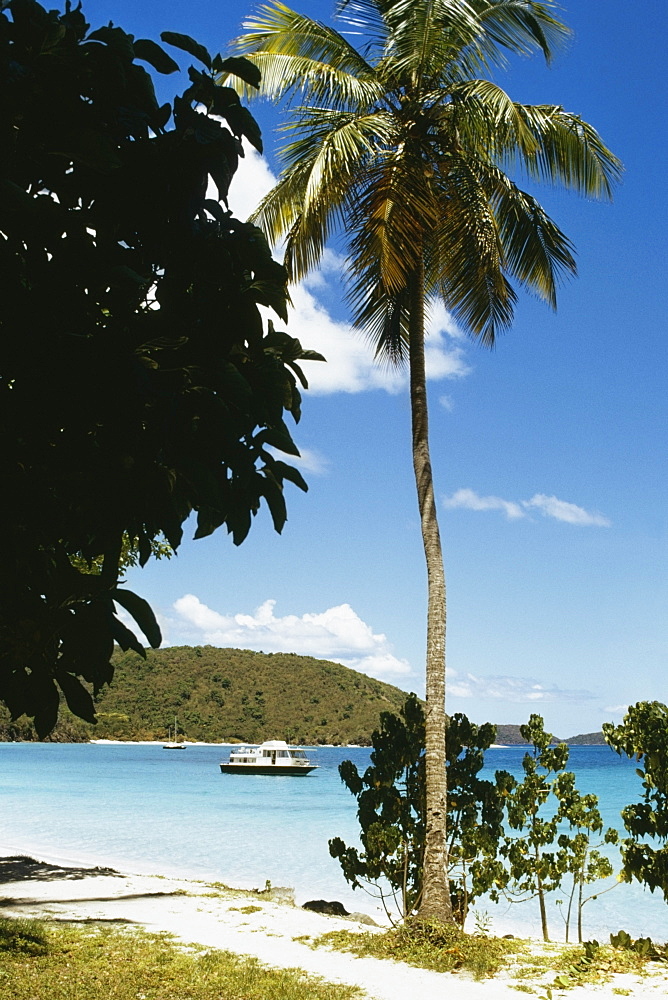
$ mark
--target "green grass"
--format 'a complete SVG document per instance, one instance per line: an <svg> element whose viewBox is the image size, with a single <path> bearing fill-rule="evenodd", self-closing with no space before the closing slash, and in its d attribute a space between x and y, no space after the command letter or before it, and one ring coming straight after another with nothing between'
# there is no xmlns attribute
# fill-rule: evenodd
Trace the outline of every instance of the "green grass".
<svg viewBox="0 0 668 1000"><path fill-rule="evenodd" d="M35 921L0 919L0 996L5 1000L32 1000L43 997L49 1000L207 1000L354 1000L361 995L356 988L324 983L297 970L275 970L264 967L257 960L197 947L181 948L165 935L152 935L134 930L49 925Z"/></svg>
<svg viewBox="0 0 668 1000"><path fill-rule="evenodd" d="M413 922L393 928L382 934L367 932L358 933L343 931L330 932L317 939L313 944L328 946L360 956L370 956L401 961L411 965L439 972L449 972L466 971L477 979L481 979L492 976L508 963L509 956L515 956L524 952L526 945L521 941L466 934L457 928L432 922Z"/></svg>

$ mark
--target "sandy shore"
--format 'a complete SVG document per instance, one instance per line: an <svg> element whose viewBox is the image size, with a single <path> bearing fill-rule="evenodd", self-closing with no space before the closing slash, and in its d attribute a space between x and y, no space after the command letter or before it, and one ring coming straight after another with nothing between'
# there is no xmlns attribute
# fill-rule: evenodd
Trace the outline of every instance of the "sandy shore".
<svg viewBox="0 0 668 1000"><path fill-rule="evenodd" d="M115 872L109 869L76 868L0 857L0 915L7 917L31 917L57 921L126 923L173 934L182 941L254 956L269 966L300 969L329 981L359 986L372 1000L442 1000L445 996L465 1000L518 1000L511 968L491 980L476 982L460 974L436 973L389 961L361 958L321 948L311 949L306 942L334 929L365 930L371 929L352 918L326 916L298 908L289 902L291 892L274 889L268 894L221 888L218 884ZM566 996L575 1000L612 1000L622 994L640 998L668 997L668 975L658 974L642 980L630 975L618 975L606 986L582 987L567 991L553 990L554 997ZM543 985L538 981L529 984L535 989Z"/></svg>

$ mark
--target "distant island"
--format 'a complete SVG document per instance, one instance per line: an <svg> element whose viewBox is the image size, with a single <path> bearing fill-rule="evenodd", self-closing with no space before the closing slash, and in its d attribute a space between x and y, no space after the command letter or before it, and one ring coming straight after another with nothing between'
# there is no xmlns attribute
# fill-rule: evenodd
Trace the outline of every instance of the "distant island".
<svg viewBox="0 0 668 1000"><path fill-rule="evenodd" d="M93 739L130 740L165 740L176 716L178 723L178 738L196 742L256 742L279 737L298 744L367 745L383 711L398 713L407 695L403 690L331 661L289 653L267 653L209 646L181 646L147 651L146 661L134 652L115 651L115 675L112 684L101 691L97 701L97 726L87 724L62 707L60 721L49 739L58 742L81 742ZM11 723L8 711L0 706L0 741L37 739L30 720L24 717ZM503 745L524 744L517 725L498 725L496 742ZM564 741L572 745L604 743L601 732L572 737Z"/></svg>
<svg viewBox="0 0 668 1000"><path fill-rule="evenodd" d="M522 745L526 744L520 733L520 726L511 724L502 724L497 726L497 733L496 742L501 745ZM601 731L591 733L578 735L567 738L561 738L555 737L553 743L565 743L570 746L585 745L605 745L605 740Z"/></svg>

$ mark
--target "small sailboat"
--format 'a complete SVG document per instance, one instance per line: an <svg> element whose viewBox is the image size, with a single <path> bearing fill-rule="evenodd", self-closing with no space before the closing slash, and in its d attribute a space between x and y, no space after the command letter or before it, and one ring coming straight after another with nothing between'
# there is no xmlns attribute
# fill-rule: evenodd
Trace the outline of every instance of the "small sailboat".
<svg viewBox="0 0 668 1000"><path fill-rule="evenodd" d="M171 727L168 726L168 741L163 745L163 749L177 749L182 750L186 749L186 744L184 743L177 742L177 720L175 716L174 721L173 739L170 740L171 732Z"/></svg>

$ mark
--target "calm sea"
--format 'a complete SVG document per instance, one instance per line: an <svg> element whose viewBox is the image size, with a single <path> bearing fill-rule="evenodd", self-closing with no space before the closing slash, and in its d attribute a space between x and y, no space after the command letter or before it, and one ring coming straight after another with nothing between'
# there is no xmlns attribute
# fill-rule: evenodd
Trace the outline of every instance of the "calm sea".
<svg viewBox="0 0 668 1000"><path fill-rule="evenodd" d="M346 757L363 769L368 761L368 750L353 748L320 748L311 754L321 767L306 778L222 775L217 764L228 755L226 747L190 746L184 751L164 751L160 745L0 743L0 853L28 853L50 861L108 865L125 871L218 880L234 886L263 888L266 882L295 887L298 904L310 898L339 899L350 909L375 913L378 905L361 891L352 892L328 852L327 839L339 835L349 844L357 843L355 800L340 782L337 766ZM634 936L650 934L655 940L668 940L668 904L637 886L617 885L585 906L585 936L607 940L607 933L623 928ZM625 804L640 799L640 783L632 762L620 758L607 747L573 747L569 763L581 792L597 793L605 823L623 830L619 812ZM496 905L480 901L476 909L489 915L495 933L540 934L536 903ZM523 748L501 748L488 751L487 769L504 768L518 774ZM558 941L563 935L562 908L553 900L550 906L550 934Z"/></svg>

